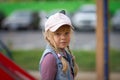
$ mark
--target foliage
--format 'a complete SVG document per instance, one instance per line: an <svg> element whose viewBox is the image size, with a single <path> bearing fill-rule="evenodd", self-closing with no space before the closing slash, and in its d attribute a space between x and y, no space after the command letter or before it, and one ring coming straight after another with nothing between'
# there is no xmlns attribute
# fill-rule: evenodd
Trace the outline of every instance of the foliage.
<svg viewBox="0 0 120 80"><path fill-rule="evenodd" d="M26 2L35 1L36 2L43 1L47 2L48 1L69 1L67 0L5 0L5 2ZM96 1L94 0L81 0L84 1ZM78 0L68 0L71 1L80 1ZM1 0L0 1L3 2Z"/></svg>
<svg viewBox="0 0 120 80"><path fill-rule="evenodd" d="M28 10L39 11L37 12L42 11L49 12L55 9L57 10L60 9L66 9L66 10L71 12L72 11L73 11L79 7L81 3L72 1L66 2L56 2L53 1L49 2L28 2L14 3L0 3L0 10L4 11L7 15L8 15L14 11L17 10ZM72 7L71 5L72 3Z"/></svg>
<svg viewBox="0 0 120 80"><path fill-rule="evenodd" d="M71 13L72 11L72 13L78 9L81 5L89 3L94 3L94 4L96 3L95 0L82 0L78 1L80 0L72 1L73 0L67 1L66 0L64 1L65 0L59 1L60 0L55 1L51 0L53 1L46 1L42 0L44 1L36 1L32 2L34 1L28 1L30 2L26 1L22 2L24 1L16 2L17 1L13 2L1 2L0 5L0 11L3 11L6 15L7 13L7 15L16 10L27 9L37 11L44 11L48 12L54 9L64 9ZM110 0L108 5L110 14L112 16L115 12L116 10L120 8L119 6L120 2L120 1L118 1Z"/></svg>

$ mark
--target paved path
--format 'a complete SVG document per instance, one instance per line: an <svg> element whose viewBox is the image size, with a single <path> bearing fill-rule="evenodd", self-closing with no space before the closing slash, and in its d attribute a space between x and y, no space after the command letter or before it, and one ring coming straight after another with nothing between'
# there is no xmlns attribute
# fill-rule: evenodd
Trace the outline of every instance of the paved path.
<svg viewBox="0 0 120 80"><path fill-rule="evenodd" d="M38 31L22 31L20 32L0 32L0 39L7 45L12 47L10 48L17 49L26 49L41 48L45 48L46 44L46 40L45 42L42 32ZM79 49L91 50L95 50L96 48L96 34L93 32L80 32L82 33L75 32L72 37L70 48L75 50L76 49L81 50ZM120 49L120 33L110 33L110 48L113 48Z"/></svg>
<svg viewBox="0 0 120 80"><path fill-rule="evenodd" d="M75 80L96 80L97 75L96 74L95 72L79 72ZM120 80L120 73L111 73L110 76L110 80ZM30 74L34 76L37 80L40 80L40 76L38 71L29 71Z"/></svg>

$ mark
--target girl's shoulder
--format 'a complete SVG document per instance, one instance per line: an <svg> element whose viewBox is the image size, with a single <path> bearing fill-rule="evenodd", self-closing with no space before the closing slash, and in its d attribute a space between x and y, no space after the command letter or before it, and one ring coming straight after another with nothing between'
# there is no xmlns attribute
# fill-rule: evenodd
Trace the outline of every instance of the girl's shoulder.
<svg viewBox="0 0 120 80"><path fill-rule="evenodd" d="M44 60L45 58L46 60L52 62L50 61L55 61L55 59L54 55L50 52L49 52L44 56Z"/></svg>

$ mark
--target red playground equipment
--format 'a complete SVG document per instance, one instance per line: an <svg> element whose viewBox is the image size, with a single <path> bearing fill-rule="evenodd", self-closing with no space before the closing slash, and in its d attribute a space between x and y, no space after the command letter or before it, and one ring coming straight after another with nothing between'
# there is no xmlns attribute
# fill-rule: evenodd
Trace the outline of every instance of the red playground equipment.
<svg viewBox="0 0 120 80"><path fill-rule="evenodd" d="M26 71L21 68L10 59L0 52L0 80L37 80L35 78L26 72Z"/></svg>

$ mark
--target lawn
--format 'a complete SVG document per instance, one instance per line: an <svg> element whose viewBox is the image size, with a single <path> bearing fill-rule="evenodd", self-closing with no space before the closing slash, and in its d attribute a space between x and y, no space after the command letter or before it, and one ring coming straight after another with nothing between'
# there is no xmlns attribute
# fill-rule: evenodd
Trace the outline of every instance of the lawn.
<svg viewBox="0 0 120 80"><path fill-rule="evenodd" d="M12 50L13 56L15 63L19 65L21 67L26 70L38 70L39 66L39 61L41 57L43 50L33 49L35 50ZM79 67L80 71L95 71L96 58L95 51L85 51L79 50L81 51L77 50L79 51L73 51L74 54L76 58L76 61ZM115 72L120 72L120 64L119 60L120 56L120 50L110 50L110 56L109 54L110 58L110 71Z"/></svg>

